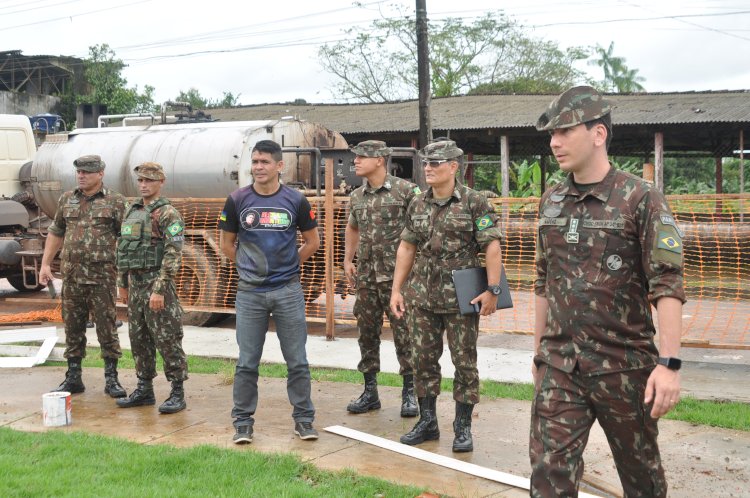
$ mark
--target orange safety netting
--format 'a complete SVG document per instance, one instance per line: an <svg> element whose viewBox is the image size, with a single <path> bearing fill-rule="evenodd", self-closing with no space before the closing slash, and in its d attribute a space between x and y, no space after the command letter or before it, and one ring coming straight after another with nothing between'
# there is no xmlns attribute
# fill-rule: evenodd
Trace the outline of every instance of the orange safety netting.
<svg viewBox="0 0 750 498"><path fill-rule="evenodd" d="M668 200L684 233L685 282L688 299L683 314L683 343L713 347L750 347L750 195L717 195L713 196L671 196ZM235 268L221 253L217 222L225 199L179 199L172 202L183 215L187 225L182 267L177 277L177 287L188 323L206 325L223 317L219 313L233 313L237 277ZM533 279L535 274L534 253L538 198L505 198L492 200L501 218L505 235L502 248L506 272L513 295L514 307L480 319L482 332L532 334L534 317ZM343 272L344 236L349 204L347 197L335 197L332 213L326 213L324 197L308 197L317 214L322 248L303 266L301 278L306 298L308 320L321 322L331 319L336 323L356 323L352 311L354 300ZM334 295L332 313L326 314L326 285L330 286ZM334 262L328 274L326 246L330 243L334 250L327 256Z"/></svg>

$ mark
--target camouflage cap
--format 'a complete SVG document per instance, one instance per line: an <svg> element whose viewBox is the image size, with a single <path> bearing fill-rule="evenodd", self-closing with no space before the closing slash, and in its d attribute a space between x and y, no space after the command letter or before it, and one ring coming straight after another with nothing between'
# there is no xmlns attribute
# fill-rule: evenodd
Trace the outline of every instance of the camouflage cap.
<svg viewBox="0 0 750 498"><path fill-rule="evenodd" d="M434 160L451 160L459 157L463 155L463 150L457 147L455 141L451 140L443 140L434 142L427 145L420 151L420 155L423 159Z"/></svg>
<svg viewBox="0 0 750 498"><path fill-rule="evenodd" d="M138 177L146 178L152 180L165 180L166 178L161 165L157 163L153 162L145 162L135 167L134 171Z"/></svg>
<svg viewBox="0 0 750 498"><path fill-rule="evenodd" d="M77 170L81 170L89 172L99 172L105 169L106 165L99 155L86 155L80 157L73 161L73 165Z"/></svg>
<svg viewBox="0 0 750 498"><path fill-rule="evenodd" d="M569 89L552 101L545 112L540 116L536 124L537 131L546 131L561 128L567 128L598 119L612 112L609 100L603 98L597 90L589 86L578 86Z"/></svg>
<svg viewBox="0 0 750 498"><path fill-rule="evenodd" d="M369 157L382 157L391 155L393 151L389 146L388 148L384 141L372 140L368 140L359 143L350 150L358 156Z"/></svg>

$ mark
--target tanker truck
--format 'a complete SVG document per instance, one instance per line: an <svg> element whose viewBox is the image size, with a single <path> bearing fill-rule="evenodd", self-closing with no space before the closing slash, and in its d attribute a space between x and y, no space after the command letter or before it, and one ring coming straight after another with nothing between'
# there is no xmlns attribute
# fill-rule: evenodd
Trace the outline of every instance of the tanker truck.
<svg viewBox="0 0 750 498"><path fill-rule="evenodd" d="M294 119L283 119L271 121L176 123L101 127L77 130L66 134L48 136L37 152L22 185L26 196L32 200L46 218L53 218L61 193L76 187L74 160L81 155L99 154L106 163L104 184L130 198L140 197L132 167L147 160L162 164L167 178L161 194L170 198L186 220L186 233L182 265L177 280L178 294L185 309L184 323L208 326L226 316L220 312L233 307L237 276L230 262L221 254L217 220L227 196L238 187L250 184L251 148L257 141L271 138L283 146L285 167L281 181L303 190L309 196L320 196L324 189L324 164L332 164L334 168L334 185L337 195L345 195L362 181L354 174L353 157L343 136L320 125ZM325 273L322 248L303 266L301 278L307 300L312 301L322 292ZM395 152L391 169L410 176L416 163L415 149L402 148ZM337 230L342 231L334 249L336 261L343 262L343 229L346 219L346 210L340 202L335 212ZM35 284L42 251L38 250L38 257L28 264L28 285Z"/></svg>
<svg viewBox="0 0 750 498"><path fill-rule="evenodd" d="M30 121L28 117L21 115L0 114L0 278L6 278L13 287L20 291L32 291L40 288L32 270L35 256L42 253L42 224L44 216L33 202L29 193L24 188L22 178L28 175L36 150L36 146Z"/></svg>

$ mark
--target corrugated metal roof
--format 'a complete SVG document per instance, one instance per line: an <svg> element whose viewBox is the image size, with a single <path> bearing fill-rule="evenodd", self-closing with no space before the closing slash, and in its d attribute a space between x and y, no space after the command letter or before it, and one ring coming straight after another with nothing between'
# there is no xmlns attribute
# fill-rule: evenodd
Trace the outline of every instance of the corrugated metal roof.
<svg viewBox="0 0 750 498"><path fill-rule="evenodd" d="M649 125L719 123L750 123L750 90L735 91L626 94L608 95L614 105L613 120L614 125ZM324 124L328 128L344 133L415 132L418 128L418 100L377 104L269 104L210 110L213 118L230 121L243 120L278 119L286 115ZM489 96L464 96L433 99L431 103L431 118L433 130L511 129L532 127L554 95L493 95Z"/></svg>

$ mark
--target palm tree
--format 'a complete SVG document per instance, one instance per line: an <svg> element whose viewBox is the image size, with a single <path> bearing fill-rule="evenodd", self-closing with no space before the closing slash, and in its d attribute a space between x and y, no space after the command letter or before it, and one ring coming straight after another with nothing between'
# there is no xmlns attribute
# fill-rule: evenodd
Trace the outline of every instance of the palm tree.
<svg viewBox="0 0 750 498"><path fill-rule="evenodd" d="M611 42L608 48L606 49L599 45L594 49L594 55L599 57L589 61L589 65L596 65L602 68L604 75L604 79L602 85L605 90L620 93L643 91L646 89L639 83L645 82L645 78L637 74L639 70L628 68L625 62L625 58L614 56L614 42Z"/></svg>

